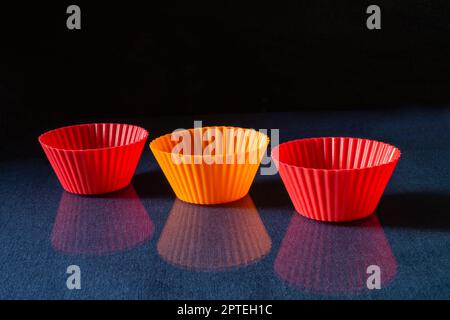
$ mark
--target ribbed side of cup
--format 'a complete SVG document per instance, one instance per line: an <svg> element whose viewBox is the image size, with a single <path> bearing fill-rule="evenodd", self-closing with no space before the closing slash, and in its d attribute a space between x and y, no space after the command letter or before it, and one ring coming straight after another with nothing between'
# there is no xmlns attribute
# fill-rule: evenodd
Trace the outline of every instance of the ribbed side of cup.
<svg viewBox="0 0 450 320"><path fill-rule="evenodd" d="M247 195L260 164L261 158L268 144L268 140L267 136L257 133L260 141L256 142L259 146L248 152L241 158L235 154L231 154L224 156L216 156L214 161L210 158L201 156L191 157L190 155L177 157L171 153L170 135L163 136L151 143L150 147L157 161L175 193L178 198L189 203L200 204L217 204L235 201ZM239 139L244 139L243 135L237 137L237 144L245 144L245 142L240 142ZM174 160L179 159L179 162Z"/></svg>
<svg viewBox="0 0 450 320"><path fill-rule="evenodd" d="M99 194L111 192L121 189L129 185L136 168L146 140L147 134L145 130L136 126L116 124L90 124L56 129L52 136L49 144L48 139L40 137L39 141L62 186L66 191L77 194L86 195ZM81 149L71 150L72 147L90 147L93 149Z"/></svg>
<svg viewBox="0 0 450 320"><path fill-rule="evenodd" d="M311 219L334 222L361 219L373 213L385 189L398 161L399 155L398 149L389 145L369 140L350 138L318 138L314 139L304 139L314 146L304 147L302 139L278 146L273 153L281 177L296 210L301 214ZM295 164L308 165L304 167Z"/></svg>

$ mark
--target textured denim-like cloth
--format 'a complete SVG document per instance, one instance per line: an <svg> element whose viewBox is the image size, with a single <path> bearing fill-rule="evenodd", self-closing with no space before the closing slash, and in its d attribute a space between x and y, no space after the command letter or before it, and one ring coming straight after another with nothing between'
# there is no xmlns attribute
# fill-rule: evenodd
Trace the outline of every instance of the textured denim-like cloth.
<svg viewBox="0 0 450 320"><path fill-rule="evenodd" d="M222 207L197 211L185 204L176 205L175 197L149 149L145 148L130 190L106 197L81 197L70 195L63 191L42 151L36 145L36 136L14 147L21 148L36 148L35 156L1 161L0 169L0 298L5 299L318 299L339 298L362 299L425 299L450 298L450 214L449 174L447 168L450 162L449 130L450 126L450 108L432 110L411 108L394 111L350 111L330 113L286 113L209 116L203 122L259 128L280 128L280 142L292 139L317 136L349 136L371 138L393 144L401 150L402 156L372 220L341 225L312 222L296 214L279 176L257 176L251 189L247 211L234 208ZM161 118L136 121L151 131L152 138L177 128L192 125L191 118ZM369 290L361 285L366 265L381 263L382 286L381 290ZM68 265L78 265L81 270L81 290L68 290L66 284Z"/></svg>

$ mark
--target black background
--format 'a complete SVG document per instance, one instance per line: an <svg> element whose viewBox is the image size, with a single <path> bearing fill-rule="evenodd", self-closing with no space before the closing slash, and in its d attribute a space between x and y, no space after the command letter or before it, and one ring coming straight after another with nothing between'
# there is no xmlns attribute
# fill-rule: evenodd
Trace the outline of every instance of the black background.
<svg viewBox="0 0 450 320"><path fill-rule="evenodd" d="M296 1L288 0L265 3L248 1L196 1L94 2L26 3L2 4L0 10L1 43L0 82L0 100L2 135L13 139L20 128L38 132L57 124L90 119L111 118L122 119L160 115L255 112L368 108L408 108L413 106L438 107L448 104L450 97L450 2L446 0L348 1L314 0ZM66 7L75 3L81 7L82 29L73 31L66 29ZM382 13L382 30L366 29L366 9L369 4L380 5Z"/></svg>

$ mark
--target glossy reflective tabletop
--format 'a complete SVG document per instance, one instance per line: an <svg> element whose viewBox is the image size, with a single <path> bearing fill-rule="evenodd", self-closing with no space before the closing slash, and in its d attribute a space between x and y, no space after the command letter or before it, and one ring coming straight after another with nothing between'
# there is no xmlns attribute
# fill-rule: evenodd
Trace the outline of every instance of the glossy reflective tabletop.
<svg viewBox="0 0 450 320"><path fill-rule="evenodd" d="M5 299L330 299L339 298L362 299L424 299L450 298L450 180L448 166L450 162L450 108L432 110L413 109L390 112L288 113L232 115L196 117L206 125L223 124L259 128L280 128L280 142L296 138L316 136L353 136L371 138L388 142L401 148L402 156L375 214L364 220L348 223L323 223L310 220L296 214L278 175L270 176L257 175L249 195L238 201L224 205L208 206L191 205L176 199L150 151L146 145L131 186L109 195L83 197L70 194L62 190L34 136L25 139L17 148L31 148L33 152L0 161L0 298ZM180 127L192 127L194 118L124 120L149 129L151 139ZM79 265L81 272L81 290L68 290L66 286L68 265ZM367 267L377 265L381 272L381 290L368 290L367 285Z"/></svg>

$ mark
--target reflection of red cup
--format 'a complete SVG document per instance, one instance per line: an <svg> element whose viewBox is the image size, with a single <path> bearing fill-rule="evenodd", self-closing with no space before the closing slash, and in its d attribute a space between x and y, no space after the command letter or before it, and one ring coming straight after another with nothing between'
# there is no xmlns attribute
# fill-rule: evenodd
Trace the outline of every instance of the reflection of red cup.
<svg viewBox="0 0 450 320"><path fill-rule="evenodd" d="M213 270L222 270L249 264L263 258L271 249L271 240L264 226L251 197L247 195L240 200L228 204L209 206L199 206L186 203L177 199L172 208L157 245L158 252L162 259L171 264L184 268L202 271Z"/></svg>
<svg viewBox="0 0 450 320"><path fill-rule="evenodd" d="M275 271L278 276L294 287L324 294L348 294L361 292L365 290L369 291L366 280L372 275L368 271L368 267L372 265L379 266L381 273L381 288L385 287L395 276L397 266L395 258L376 215L354 222L338 224L325 224L295 215L290 223L274 264Z"/></svg>
<svg viewBox="0 0 450 320"><path fill-rule="evenodd" d="M297 212L309 218L324 221L349 221L363 218L373 213L400 157L400 151L395 147L388 144L371 140L352 138L312 138L291 141L280 145L272 151L272 156L279 169L280 175Z"/></svg>
<svg viewBox="0 0 450 320"><path fill-rule="evenodd" d="M70 254L97 255L107 254L132 248L150 238L154 230L154 226L132 185L122 190L99 197L80 197L63 192L52 232L51 239L52 246L59 251Z"/></svg>
<svg viewBox="0 0 450 320"><path fill-rule="evenodd" d="M121 124L98 123L69 126L46 132L39 137L39 141L47 156L63 188L68 192L85 195L90 194L101 194L115 191L125 187L130 184L149 132L144 129L133 125Z"/></svg>

